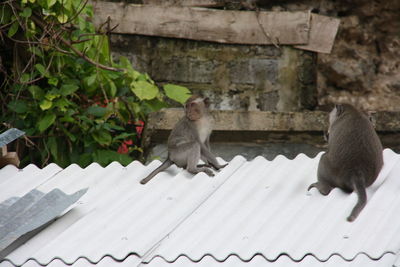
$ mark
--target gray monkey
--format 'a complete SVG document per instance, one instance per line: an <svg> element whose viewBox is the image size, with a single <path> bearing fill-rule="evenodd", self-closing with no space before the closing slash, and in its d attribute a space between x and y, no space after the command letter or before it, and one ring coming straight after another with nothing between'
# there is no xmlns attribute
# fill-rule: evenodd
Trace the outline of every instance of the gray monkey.
<svg viewBox="0 0 400 267"><path fill-rule="evenodd" d="M185 115L175 126L172 130L168 139L168 158L156 169L145 178L140 181L141 184L145 184L151 180L155 175L171 166L171 165L175 164L179 167L183 167L189 172L195 174L200 172L204 172L210 176L214 176L214 174L210 168L211 167L218 170L226 166L228 164L222 165L219 164L215 156L211 153L210 148L209 140L212 129L212 117L209 113L209 99L194 95L185 102ZM206 164L197 165L201 158Z"/></svg>
<svg viewBox="0 0 400 267"><path fill-rule="evenodd" d="M337 187L349 193L355 191L358 196L358 201L347 220L351 222L355 220L366 204L367 200L366 187L370 186L376 179L383 165L383 160L382 145L378 136L375 131L370 118L349 104L341 104L336 106L330 113L329 117L328 142L328 148L326 153L322 155L317 170L318 182L311 184L308 189L316 187L322 195L328 195L333 188Z"/></svg>

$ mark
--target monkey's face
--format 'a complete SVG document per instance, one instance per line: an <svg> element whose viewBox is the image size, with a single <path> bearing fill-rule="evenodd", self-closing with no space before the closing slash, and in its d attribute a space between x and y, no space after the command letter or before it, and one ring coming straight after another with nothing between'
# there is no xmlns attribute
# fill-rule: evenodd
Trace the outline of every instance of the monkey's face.
<svg viewBox="0 0 400 267"><path fill-rule="evenodd" d="M192 97L186 102L185 107L185 109L186 115L188 119L193 121L198 120L202 117L208 108L209 104L209 102L208 98L196 97Z"/></svg>

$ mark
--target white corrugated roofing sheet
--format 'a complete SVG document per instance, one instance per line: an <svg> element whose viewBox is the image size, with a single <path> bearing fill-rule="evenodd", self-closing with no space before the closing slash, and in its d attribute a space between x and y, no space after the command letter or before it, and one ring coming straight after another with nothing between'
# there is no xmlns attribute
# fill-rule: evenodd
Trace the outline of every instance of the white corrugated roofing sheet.
<svg viewBox="0 0 400 267"><path fill-rule="evenodd" d="M270 162L261 156L249 161L240 156L236 157L212 179L202 172L194 176L176 166L160 174L145 186L138 182L158 165L160 161L154 161L146 167L136 161L125 167L115 162L104 168L95 163L83 169L74 164L65 169L52 164L43 169L30 165L21 170L8 166L0 170L0 203L11 197L21 196L35 188L45 193L57 187L69 195L83 188L90 188L74 208L6 257L0 267L19 265L26 267L44 265L54 267L69 264L73 266L137 266L144 263L149 266L234 266L391 266L397 261L400 247L400 156L389 150L384 150L384 167L376 182L368 190L368 204L354 223L348 223L346 218L356 202L356 194L347 194L335 188L328 197L322 196L315 188L307 193L307 187L316 180L316 170L321 153L314 159L301 154L292 160L279 156Z"/></svg>

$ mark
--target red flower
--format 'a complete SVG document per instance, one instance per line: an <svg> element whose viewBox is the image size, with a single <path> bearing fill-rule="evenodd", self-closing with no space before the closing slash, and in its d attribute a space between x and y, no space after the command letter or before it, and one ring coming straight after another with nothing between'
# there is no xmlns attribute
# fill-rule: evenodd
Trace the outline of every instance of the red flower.
<svg viewBox="0 0 400 267"><path fill-rule="evenodd" d="M136 131L139 137L141 136L144 126L144 122L140 120L139 120L136 125Z"/></svg>
<svg viewBox="0 0 400 267"><path fill-rule="evenodd" d="M124 140L124 144L128 145L132 145L133 143L132 139L128 139L130 140Z"/></svg>
<svg viewBox="0 0 400 267"><path fill-rule="evenodd" d="M121 154L126 154L130 151L129 150L126 144L124 143L122 143L118 149L118 150L117 152Z"/></svg>

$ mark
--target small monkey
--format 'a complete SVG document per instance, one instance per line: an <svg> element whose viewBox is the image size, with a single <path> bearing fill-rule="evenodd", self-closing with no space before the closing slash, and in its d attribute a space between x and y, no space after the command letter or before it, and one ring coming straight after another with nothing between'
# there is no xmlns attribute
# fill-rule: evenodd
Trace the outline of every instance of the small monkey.
<svg viewBox="0 0 400 267"><path fill-rule="evenodd" d="M214 176L214 174L210 168L211 167L218 170L226 166L228 164L222 165L219 164L215 156L211 153L210 148L209 140L212 129L212 117L209 113L209 99L194 95L185 102L185 116L174 126L168 139L168 158L156 169L145 178L140 181L141 184L145 184L151 180L155 175L171 166L171 165L175 164L179 167L183 167L189 172L195 174L200 172L204 172L210 176ZM197 165L201 158L206 164Z"/></svg>
<svg viewBox="0 0 400 267"><path fill-rule="evenodd" d="M318 182L311 184L308 189L316 187L322 195L328 195L333 188L337 187L349 193L356 191L359 200L346 220L350 222L354 221L365 206L367 200L366 187L370 186L376 179L383 165L383 160L382 145L379 138L374 129L369 117L348 104L336 105L329 115L328 144L327 152L321 156L317 172Z"/></svg>

